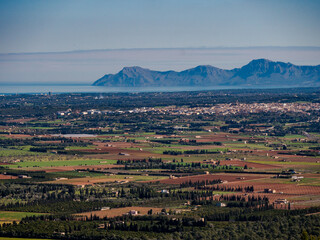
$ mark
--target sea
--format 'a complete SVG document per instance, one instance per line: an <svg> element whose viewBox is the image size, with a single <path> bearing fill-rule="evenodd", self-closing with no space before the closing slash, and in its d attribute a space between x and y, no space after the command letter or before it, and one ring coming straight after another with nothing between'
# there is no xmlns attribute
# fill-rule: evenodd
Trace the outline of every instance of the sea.
<svg viewBox="0 0 320 240"><path fill-rule="evenodd" d="M17 94L48 94L49 92L53 94L66 93L114 93L127 92L131 93L136 92L170 92L193 91L211 90L234 89L239 89L239 87L227 87L223 86L207 87L202 86L182 87L106 87L102 86L80 85L20 85L16 84L14 85L6 84L0 85L0 95Z"/></svg>
<svg viewBox="0 0 320 240"><path fill-rule="evenodd" d="M130 93L153 92L172 92L195 91L227 90L258 90L267 89L272 90L278 89L281 91L292 89L296 91L305 89L307 91L314 90L314 88L307 87L303 88L296 86L273 86L269 85L235 86L193 86L185 87L187 86L180 87L176 86L164 87L109 87L103 86L81 85L70 84L68 85L46 85L30 84L26 85L12 84L0 84L0 95L28 94L46 94L50 93L52 94L75 93Z"/></svg>

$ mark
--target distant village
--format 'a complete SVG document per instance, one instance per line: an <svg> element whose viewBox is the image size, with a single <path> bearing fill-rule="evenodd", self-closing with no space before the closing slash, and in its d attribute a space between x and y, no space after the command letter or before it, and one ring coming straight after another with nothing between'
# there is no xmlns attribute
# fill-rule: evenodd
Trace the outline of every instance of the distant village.
<svg viewBox="0 0 320 240"><path fill-rule="evenodd" d="M274 103L254 103L250 104L240 103L218 104L211 107L178 107L174 106L158 107L145 107L137 108L130 110L115 110L117 111L91 109L86 111L78 112L73 112L70 108L66 111L61 111L57 112L57 116L67 116L73 114L73 113L78 114L85 116L88 115L105 114L105 115L109 114L148 113L158 114L179 115L192 115L209 114L228 115L243 114L271 112L287 112L300 113L310 115L312 111L320 111L320 103Z"/></svg>

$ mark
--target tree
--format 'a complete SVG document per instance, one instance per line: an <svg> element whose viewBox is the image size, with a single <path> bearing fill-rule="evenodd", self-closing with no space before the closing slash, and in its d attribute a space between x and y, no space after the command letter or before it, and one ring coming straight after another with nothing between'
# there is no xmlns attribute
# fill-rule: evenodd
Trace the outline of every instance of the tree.
<svg viewBox="0 0 320 240"><path fill-rule="evenodd" d="M302 234L301 239L304 240L309 240L309 235L305 229L302 231Z"/></svg>

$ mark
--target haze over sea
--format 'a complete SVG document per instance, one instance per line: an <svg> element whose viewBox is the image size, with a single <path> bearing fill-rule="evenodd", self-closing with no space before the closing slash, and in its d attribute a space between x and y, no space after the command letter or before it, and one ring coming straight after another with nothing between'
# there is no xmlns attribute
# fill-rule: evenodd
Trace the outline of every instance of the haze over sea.
<svg viewBox="0 0 320 240"><path fill-rule="evenodd" d="M226 86L218 87L220 86L210 87L170 87L172 88L164 87L144 87L138 88L140 87L135 88L117 87L105 87L86 85L37 85L39 84L31 85L11 85L7 84L1 86L0 90L0 94L37 94L60 93L104 93L135 92L167 92L190 91L213 90L226 89ZM227 89L239 89L239 87L227 87Z"/></svg>
<svg viewBox="0 0 320 240"><path fill-rule="evenodd" d="M133 88L127 87L106 87L102 86L80 85L9 85L7 84L0 87L0 95L25 94L46 94L50 93L54 94L65 93L124 93L147 92L171 92L194 91L216 90L235 89L273 89L282 88L278 86L267 86L258 88L253 86L252 87L226 86L216 86L206 87L202 86L196 87L195 86L189 87L184 86L176 87L137 87ZM291 86L290 88L295 88L295 86ZM283 88L286 88L284 85Z"/></svg>

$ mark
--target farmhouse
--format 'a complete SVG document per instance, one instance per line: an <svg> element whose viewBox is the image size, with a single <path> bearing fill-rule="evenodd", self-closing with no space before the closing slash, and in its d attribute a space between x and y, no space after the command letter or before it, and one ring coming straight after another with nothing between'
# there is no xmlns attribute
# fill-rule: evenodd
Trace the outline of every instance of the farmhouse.
<svg viewBox="0 0 320 240"><path fill-rule="evenodd" d="M101 111L94 109L90 109L92 110L88 110L87 112L89 115L100 114L101 114Z"/></svg>
<svg viewBox="0 0 320 240"><path fill-rule="evenodd" d="M98 229L104 229L106 227L105 224L99 224Z"/></svg>
<svg viewBox="0 0 320 240"><path fill-rule="evenodd" d="M121 152L117 155L121 155L128 156L131 154Z"/></svg>
<svg viewBox="0 0 320 240"><path fill-rule="evenodd" d="M110 210L110 207L103 207L102 206L101 211Z"/></svg>
<svg viewBox="0 0 320 240"><path fill-rule="evenodd" d="M276 193L276 190L274 189L264 189L264 193Z"/></svg>
<svg viewBox="0 0 320 240"><path fill-rule="evenodd" d="M226 207L226 204L221 202L218 202L216 205L216 206L221 207Z"/></svg>
<svg viewBox="0 0 320 240"><path fill-rule="evenodd" d="M301 176L292 176L292 181L295 182L299 182L305 177Z"/></svg>
<svg viewBox="0 0 320 240"><path fill-rule="evenodd" d="M67 180L68 178L63 177L59 177L54 179L57 181L62 180Z"/></svg>
<svg viewBox="0 0 320 240"><path fill-rule="evenodd" d="M169 191L165 189L164 189L160 191L162 192L160 193L169 194Z"/></svg>
<svg viewBox="0 0 320 240"><path fill-rule="evenodd" d="M288 204L289 202L285 199L278 199L274 201L276 202L274 203L279 204Z"/></svg>
<svg viewBox="0 0 320 240"><path fill-rule="evenodd" d="M24 178L22 179L28 178L32 178L30 176L24 175L18 175L18 178Z"/></svg>
<svg viewBox="0 0 320 240"><path fill-rule="evenodd" d="M130 210L129 213L131 215L138 215L138 211L134 210Z"/></svg>

